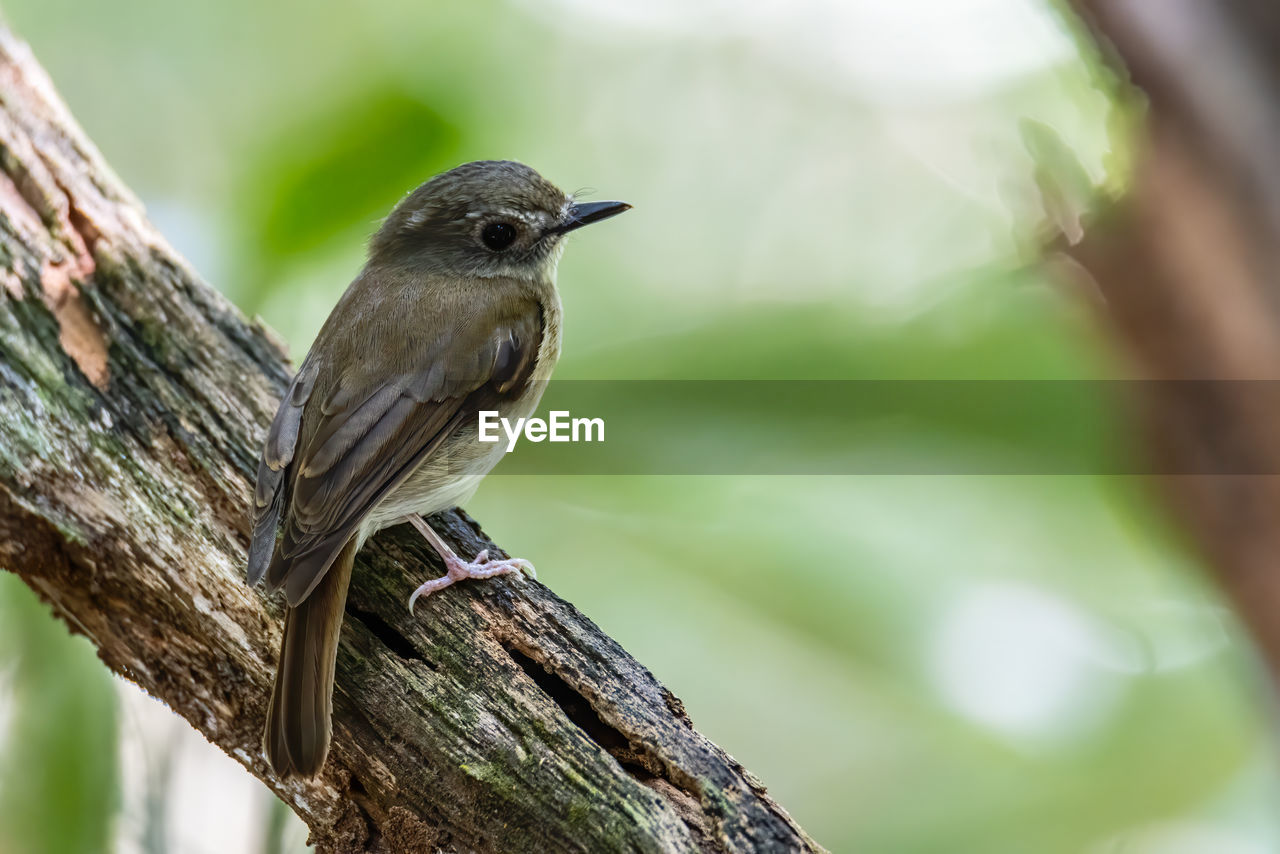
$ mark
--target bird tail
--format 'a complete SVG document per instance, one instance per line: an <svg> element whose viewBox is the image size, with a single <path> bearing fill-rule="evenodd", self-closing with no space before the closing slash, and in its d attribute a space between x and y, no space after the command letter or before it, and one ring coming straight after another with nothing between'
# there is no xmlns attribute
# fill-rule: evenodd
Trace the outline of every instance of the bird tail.
<svg viewBox="0 0 1280 854"><path fill-rule="evenodd" d="M264 751L277 776L315 776L324 765L331 739L331 710L337 648L349 582L358 542L354 535L343 548L321 580L305 599L287 611L279 662L267 716L263 742Z"/></svg>

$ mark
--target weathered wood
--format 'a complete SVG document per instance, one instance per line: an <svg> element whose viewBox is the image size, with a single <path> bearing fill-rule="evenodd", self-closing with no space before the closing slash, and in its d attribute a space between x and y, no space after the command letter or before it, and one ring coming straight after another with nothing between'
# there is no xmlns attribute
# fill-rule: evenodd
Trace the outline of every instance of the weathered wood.
<svg viewBox="0 0 1280 854"><path fill-rule="evenodd" d="M1163 486L1259 644L1274 677L1280 678L1280 399L1274 381L1280 378L1280 156L1280 7L1272 0L1073 0L1107 55L1141 93L1130 90L1135 107L1145 100L1131 191L1090 228L1083 242L1069 251L1094 280L1106 301L1104 317L1141 377L1162 381L1142 384L1139 404L1150 449Z"/></svg>
<svg viewBox="0 0 1280 854"><path fill-rule="evenodd" d="M281 606L243 584L251 487L259 444L289 374L278 346L198 277L168 246L70 117L24 44L0 31L0 510L0 550L5 568L17 572L75 629L95 642L105 663L163 701L277 792L308 823L317 848L341 851L806 851L818 848L738 763L693 729L678 699L578 611L537 583L506 579L457 586L407 612L406 597L424 576L441 574L440 562L412 531L399 527L375 539L358 560L338 661L334 746L324 776L311 782L273 780L258 748L279 640ZM456 511L434 521L462 554L493 547L471 519Z"/></svg>

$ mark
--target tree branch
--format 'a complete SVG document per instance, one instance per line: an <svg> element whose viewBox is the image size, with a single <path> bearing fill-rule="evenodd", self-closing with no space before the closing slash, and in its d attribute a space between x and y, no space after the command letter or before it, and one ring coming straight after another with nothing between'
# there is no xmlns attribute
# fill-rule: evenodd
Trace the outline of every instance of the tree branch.
<svg viewBox="0 0 1280 854"><path fill-rule="evenodd" d="M1141 409L1147 439L1167 492L1257 641L1274 677L1280 680L1280 526L1276 522L1280 499L1280 386L1280 242L1280 161L1275 154L1280 132L1280 14L1274 0L1166 0L1072 0L1117 67L1125 69L1149 103L1131 192L1071 252L1096 282L1107 303L1106 319L1142 376L1161 382L1142 383Z"/></svg>
<svg viewBox="0 0 1280 854"><path fill-rule="evenodd" d="M309 826L317 848L338 851L810 851L819 849L738 763L693 729L678 699L582 614L537 583L504 579L460 586L406 611L406 597L424 575L442 573L438 559L413 533L399 527L378 537L358 559L338 660L334 745L324 775L314 781L275 781L259 754L259 740L279 642L281 608L242 582L257 451L288 375L279 346L194 274L147 222L140 207L74 123L25 45L0 31L0 554L69 624L94 642L104 663L169 705L289 803ZM455 511L433 520L461 554L494 547L465 514Z"/></svg>

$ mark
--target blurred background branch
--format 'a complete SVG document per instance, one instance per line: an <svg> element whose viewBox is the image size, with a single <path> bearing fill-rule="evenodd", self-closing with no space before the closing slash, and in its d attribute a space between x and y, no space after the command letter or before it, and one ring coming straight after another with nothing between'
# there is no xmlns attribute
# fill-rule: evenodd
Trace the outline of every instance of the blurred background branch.
<svg viewBox="0 0 1280 854"><path fill-rule="evenodd" d="M1071 255L1086 269L1105 299L1103 316L1140 376L1168 380L1256 380L1260 383L1135 384L1147 394L1135 402L1145 428L1145 443L1159 471L1205 473L1164 477L1163 486L1209 559L1208 564L1254 634L1274 679L1280 674L1280 476L1280 408L1261 383L1280 379L1280 78L1280 8L1272 0L1168 0L1078 0L1075 4L1114 63L1149 104L1138 139L1131 191L1103 212Z"/></svg>

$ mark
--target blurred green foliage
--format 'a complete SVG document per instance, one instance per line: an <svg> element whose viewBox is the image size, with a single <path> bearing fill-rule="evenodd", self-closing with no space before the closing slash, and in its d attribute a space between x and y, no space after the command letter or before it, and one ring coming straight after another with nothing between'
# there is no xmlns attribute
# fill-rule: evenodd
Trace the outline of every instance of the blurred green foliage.
<svg viewBox="0 0 1280 854"><path fill-rule="evenodd" d="M567 332L561 379L1099 380L1124 373L1094 324L1089 295L1053 279L1035 258L1043 238L1124 185L1132 114L1095 58L1044 41L1043 57L977 83L944 61L953 42L975 67L1044 35L983 30L1046 6L1009 0L964 18L965 4L903 4L922 13L892 38L859 23L899 4L794 3L776 22L752 5L478 2L452 5L386 0L320 10L299 0L178 5L154 0L10 0L5 7L92 136L169 236L220 289L285 334L298 358L356 269L379 216L422 178L462 160L514 156L570 189L633 202L635 211L573 239L560 270ZM540 577L620 640L685 700L697 725L752 769L806 828L833 851L986 853L1276 851L1280 829L1271 806L1280 790L1250 649L1146 481L1106 476L518 476L515 457L486 482L470 508L499 542L539 565ZM831 427L802 440L810 457L843 465L849 453L896 455L916 471L946 471L987 459L996 473L1024 459L1066 454L1064 471L1105 472L1128 447L1118 403L1103 394L1037 395L1038 409L977 410L940 392L908 421L873 430ZM94 708L97 728L112 720L96 663L46 670L46 692L14 692L3 767L91 757L110 780L110 747L19 728ZM674 394L665 405L724 435L731 453L752 456L787 437L762 400L759 420ZM116 793L74 786L38 804L58 833L101 833ZM2 630L39 620L7 597L0 604ZM26 788L0 786L4 815L22 814ZM0 660L0 673L28 673L27 645Z"/></svg>
<svg viewBox="0 0 1280 854"><path fill-rule="evenodd" d="M243 210L244 239L252 258L281 263L317 248L349 227L352 221L374 223L399 200L403 188L416 186L422 176L446 169L455 161L459 132L419 99L386 86L374 86L339 104L325 103L326 112L296 127L282 131L269 153L254 162L245 181L248 186L270 188L269 192L245 195ZM261 294L275 277L275 264L260 270L260 277L250 292ZM246 311L257 309L251 298L244 299Z"/></svg>
<svg viewBox="0 0 1280 854"><path fill-rule="evenodd" d="M116 756L117 716L114 683L87 640L71 635L64 624L51 619L47 607L15 576L0 573L0 699L7 700L0 739L0 850L14 854L83 854L112 848L113 814L119 802L119 782Z"/></svg>

